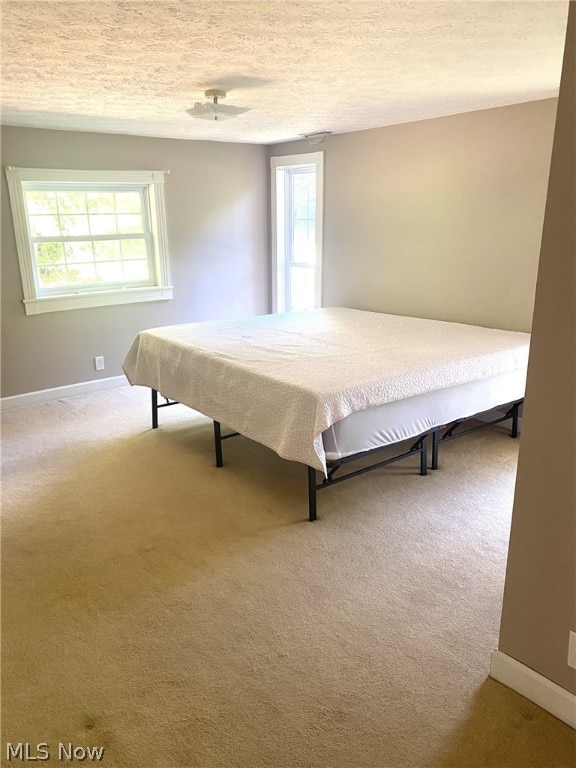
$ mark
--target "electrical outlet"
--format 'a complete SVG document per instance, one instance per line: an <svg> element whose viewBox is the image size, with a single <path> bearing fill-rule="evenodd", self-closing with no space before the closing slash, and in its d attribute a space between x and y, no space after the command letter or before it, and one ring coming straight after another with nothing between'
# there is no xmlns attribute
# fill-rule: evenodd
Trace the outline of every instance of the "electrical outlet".
<svg viewBox="0 0 576 768"><path fill-rule="evenodd" d="M94 358L94 360L95 370L99 371L104 370L105 366L104 361L104 357L102 356L98 356Z"/></svg>
<svg viewBox="0 0 576 768"><path fill-rule="evenodd" d="M567 664L572 668L576 669L576 632L570 631L569 636L568 657Z"/></svg>

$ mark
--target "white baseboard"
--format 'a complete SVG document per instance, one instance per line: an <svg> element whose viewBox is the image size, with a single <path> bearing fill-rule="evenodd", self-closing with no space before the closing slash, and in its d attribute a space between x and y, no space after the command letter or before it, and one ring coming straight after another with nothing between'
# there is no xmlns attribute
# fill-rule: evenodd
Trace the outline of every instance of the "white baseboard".
<svg viewBox="0 0 576 768"><path fill-rule="evenodd" d="M576 730L576 696L518 661L497 649L491 656L491 663L490 676L517 692L572 727Z"/></svg>
<svg viewBox="0 0 576 768"><path fill-rule="evenodd" d="M124 386L128 384L126 377L123 375L82 382L75 384L21 394L8 397L0 398L0 410L6 410L33 404L42 403L67 397L90 393L117 387Z"/></svg>

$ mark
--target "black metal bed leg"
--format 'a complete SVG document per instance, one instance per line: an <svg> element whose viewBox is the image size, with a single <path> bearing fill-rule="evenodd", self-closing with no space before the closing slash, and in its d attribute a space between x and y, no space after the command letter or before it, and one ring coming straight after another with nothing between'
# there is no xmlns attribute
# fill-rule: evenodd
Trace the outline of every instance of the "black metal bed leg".
<svg viewBox="0 0 576 768"><path fill-rule="evenodd" d="M420 452L420 475L423 476L427 475L427 454L428 438L427 434L422 437L421 441Z"/></svg>
<svg viewBox="0 0 576 768"><path fill-rule="evenodd" d="M222 443L221 430L221 426L219 421L213 421L214 429L215 451L216 463L216 467L222 467L223 465Z"/></svg>
<svg viewBox="0 0 576 768"><path fill-rule="evenodd" d="M512 409L512 421L511 438L518 438L519 411L520 403L516 403Z"/></svg>
<svg viewBox="0 0 576 768"><path fill-rule="evenodd" d="M434 430L432 434L432 453L431 470L438 470L438 464L439 442L439 430Z"/></svg>
<svg viewBox="0 0 576 768"><path fill-rule="evenodd" d="M152 428L154 429L158 428L158 394L157 390L153 389L151 390L152 412Z"/></svg>
<svg viewBox="0 0 576 768"><path fill-rule="evenodd" d="M309 521L312 522L317 519L316 488L316 470L308 465L308 491L309 513Z"/></svg>

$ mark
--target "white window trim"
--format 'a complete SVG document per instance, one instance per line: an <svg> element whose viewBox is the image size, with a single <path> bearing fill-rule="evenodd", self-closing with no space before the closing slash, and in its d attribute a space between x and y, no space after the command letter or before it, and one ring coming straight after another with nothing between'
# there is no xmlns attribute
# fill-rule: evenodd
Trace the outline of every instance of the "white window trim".
<svg viewBox="0 0 576 768"><path fill-rule="evenodd" d="M272 271L272 309L273 313L285 311L285 269L283 227L278 226L279 197L277 186L277 173L281 168L316 165L316 229L315 233L316 243L315 298L316 306L322 307L322 274L323 220L324 190L324 151L292 155L271 157L271 201ZM285 210L283 204L281 210Z"/></svg>
<svg viewBox="0 0 576 768"><path fill-rule="evenodd" d="M164 198L164 175L170 171L109 171L20 168L8 166L5 169L11 204L17 248L24 295L23 303L27 315L87 307L95 307L149 301L173 299L173 289L170 280L167 245L166 216ZM27 221L22 183L27 181L36 182L102 183L119 184L135 183L148 186L151 214L151 225L157 281L156 285L133 288L121 287L99 291L91 289L85 292L44 296L39 296L36 287L34 261Z"/></svg>

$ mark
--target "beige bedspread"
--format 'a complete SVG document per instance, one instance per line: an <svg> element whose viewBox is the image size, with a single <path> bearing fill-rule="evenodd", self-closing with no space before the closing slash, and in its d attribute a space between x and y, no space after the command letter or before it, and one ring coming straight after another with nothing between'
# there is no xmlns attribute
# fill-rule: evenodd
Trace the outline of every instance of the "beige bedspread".
<svg viewBox="0 0 576 768"><path fill-rule="evenodd" d="M127 353L123 368L130 383L148 386L265 445L282 456L326 471L322 432L347 415L377 405L527 367L530 334L340 308L329 308L304 312L259 316L234 320L212 321L150 329L138 334Z"/></svg>

